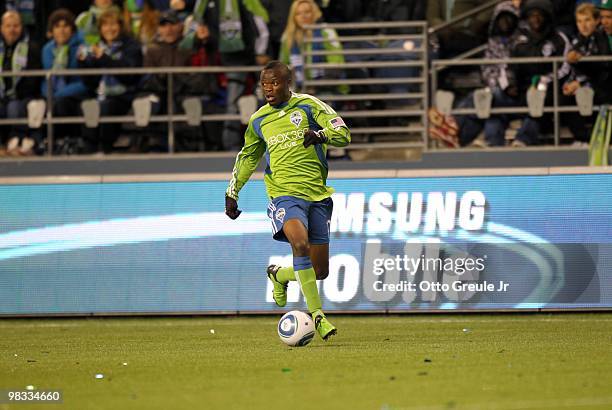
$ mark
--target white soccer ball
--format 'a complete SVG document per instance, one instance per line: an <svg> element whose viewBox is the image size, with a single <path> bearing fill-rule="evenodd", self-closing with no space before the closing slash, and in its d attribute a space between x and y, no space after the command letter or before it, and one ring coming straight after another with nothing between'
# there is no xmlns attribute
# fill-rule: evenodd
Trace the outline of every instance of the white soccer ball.
<svg viewBox="0 0 612 410"><path fill-rule="evenodd" d="M290 346L305 346L310 343L314 336L315 330L313 321L310 315L300 311L295 310L285 313L278 322L278 333L281 341Z"/></svg>

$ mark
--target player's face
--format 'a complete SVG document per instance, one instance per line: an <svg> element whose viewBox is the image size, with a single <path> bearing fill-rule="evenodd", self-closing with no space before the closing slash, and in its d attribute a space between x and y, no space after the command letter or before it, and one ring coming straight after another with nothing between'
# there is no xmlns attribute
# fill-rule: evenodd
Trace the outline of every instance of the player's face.
<svg viewBox="0 0 612 410"><path fill-rule="evenodd" d="M608 35L612 35L612 10L605 10L601 9L600 12L601 19L601 23L604 29Z"/></svg>
<svg viewBox="0 0 612 410"><path fill-rule="evenodd" d="M594 32L598 24L598 20L597 20L589 13L585 14L578 14L576 17L576 22L578 30L582 36L588 37Z"/></svg>
<svg viewBox="0 0 612 410"><path fill-rule="evenodd" d="M270 69L262 71L260 81L266 102L273 106L281 104L289 100L291 94L289 87L290 81L280 69Z"/></svg>

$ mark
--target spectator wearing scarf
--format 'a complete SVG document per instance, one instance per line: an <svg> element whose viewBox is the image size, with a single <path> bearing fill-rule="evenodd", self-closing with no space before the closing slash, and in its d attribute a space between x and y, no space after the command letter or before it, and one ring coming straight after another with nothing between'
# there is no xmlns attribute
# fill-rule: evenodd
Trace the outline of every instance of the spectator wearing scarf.
<svg viewBox="0 0 612 410"><path fill-rule="evenodd" d="M305 69L305 64L322 63L330 63L343 64L345 60L342 54L332 55L305 55L305 51L328 51L341 50L342 46L337 39L337 35L334 29L323 29L305 30L304 26L320 21L322 14L316 3L312 0L296 0L291 7L286 27L281 40L281 46L279 58L280 61L291 66L295 75L296 88L302 88L305 80L318 79L324 76L331 77L339 77L341 73L337 70ZM346 84L336 87L339 92L346 94L350 90ZM305 42L306 38L324 38L324 42Z"/></svg>
<svg viewBox="0 0 612 410"><path fill-rule="evenodd" d="M269 46L269 31L267 26L268 16L266 9L262 6L259 0L197 0L194 9L194 21L206 22L213 37L217 39L222 64L226 66L232 66L265 65L269 60L268 50ZM240 97L247 93L247 81L248 77L246 73L227 72L228 77L226 110L226 114L235 114L239 112L238 101ZM222 138L224 150L240 150L244 144L241 124L236 121L225 121Z"/></svg>
<svg viewBox="0 0 612 410"><path fill-rule="evenodd" d="M77 57L80 47L84 44L81 36L76 29L73 13L66 9L58 9L49 16L48 23L50 41L45 44L42 53L42 61L43 69L50 70L59 70L79 68ZM81 116L80 103L87 94L87 89L80 76L61 76L53 75L51 82L51 88L53 99L53 116ZM56 126L58 136L80 135L80 131L75 125ZM46 77L42 83L41 92L46 99L48 85Z"/></svg>
<svg viewBox="0 0 612 410"><path fill-rule="evenodd" d="M140 44L126 33L124 22L119 11L111 8L100 15L98 19L98 29L102 38L98 43L90 47L84 46L78 56L80 66L84 68L133 68L142 66L142 54ZM100 105L100 116L124 115L128 113L140 77L136 75L103 75L101 76L85 76L84 81L90 93L96 95ZM86 135L94 144L100 142L104 151L109 152L120 131L120 124L101 124L95 129L87 129Z"/></svg>
<svg viewBox="0 0 612 410"><path fill-rule="evenodd" d="M5 12L2 16L0 43L0 71L5 72L19 72L24 70L41 69L40 50L37 44L33 43L24 32L20 14L13 10ZM38 94L40 79L36 77L0 77L0 118L25 118L27 114L27 103ZM10 150L22 154L30 153L35 141L40 143L40 131L29 129L24 125L12 125L9 131L9 145L14 149ZM25 149L19 151L18 147L28 145Z"/></svg>

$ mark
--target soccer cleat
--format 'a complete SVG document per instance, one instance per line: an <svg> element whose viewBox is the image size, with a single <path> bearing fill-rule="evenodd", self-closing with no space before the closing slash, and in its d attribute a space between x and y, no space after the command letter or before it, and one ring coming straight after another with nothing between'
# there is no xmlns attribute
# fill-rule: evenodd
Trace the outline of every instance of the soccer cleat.
<svg viewBox="0 0 612 410"><path fill-rule="evenodd" d="M276 279L276 275L278 271L281 267L277 265L270 265L267 269L267 275L274 287L272 292L274 300L277 306L282 307L286 305L287 299L287 283L284 284Z"/></svg>
<svg viewBox="0 0 612 410"><path fill-rule="evenodd" d="M316 311L313 315L313 319L315 324L315 328L323 340L326 341L333 335L337 334L337 328L332 324L328 321L324 314L320 311Z"/></svg>

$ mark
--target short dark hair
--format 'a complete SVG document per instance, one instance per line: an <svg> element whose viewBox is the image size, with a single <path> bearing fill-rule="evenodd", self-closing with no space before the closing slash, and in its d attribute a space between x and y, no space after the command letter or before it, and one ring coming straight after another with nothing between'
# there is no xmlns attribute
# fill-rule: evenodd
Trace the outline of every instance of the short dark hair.
<svg viewBox="0 0 612 410"><path fill-rule="evenodd" d="M54 26L58 25L61 21L65 21L72 29L73 33L77 33L77 28L75 22L75 15L69 10L65 8L61 8L56 10L51 13L48 19L47 29L50 33Z"/></svg>
<svg viewBox="0 0 612 410"><path fill-rule="evenodd" d="M264 71L267 70L280 70L287 79L291 79L291 74L292 76L291 70L288 66L280 61L276 60L272 60L265 65L263 69Z"/></svg>

